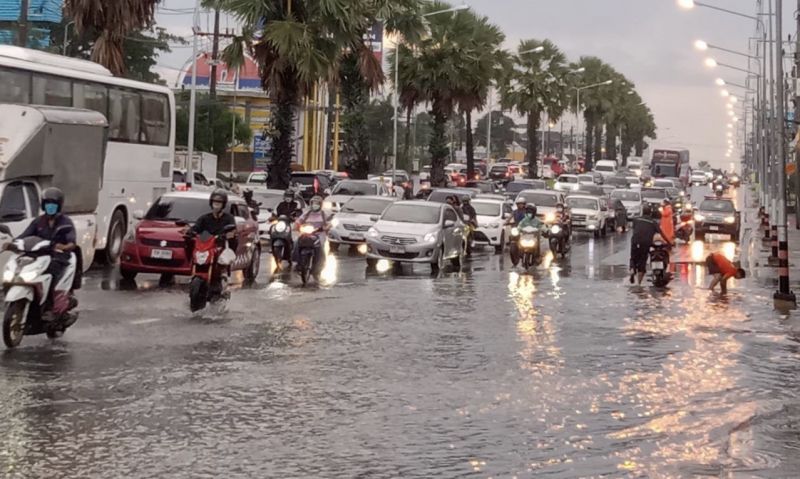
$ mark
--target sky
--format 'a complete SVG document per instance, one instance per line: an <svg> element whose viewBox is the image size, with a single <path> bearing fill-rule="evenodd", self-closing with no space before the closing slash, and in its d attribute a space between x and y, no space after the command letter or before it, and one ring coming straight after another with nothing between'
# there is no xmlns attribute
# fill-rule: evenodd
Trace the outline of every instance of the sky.
<svg viewBox="0 0 800 479"><path fill-rule="evenodd" d="M692 164L704 160L716 166L727 168L738 155L738 149L731 159L725 158L729 118L726 112L725 101L714 81L720 77L732 83L745 84L745 73L720 67L713 69L704 66L704 58L712 56L720 62L746 68L748 59L721 52L699 52L692 46L697 39L732 50L747 51L749 38L755 34L755 21L699 7L689 11L679 8L675 0L463 0L465 4L500 27L506 34L506 47L513 48L523 39L550 39L563 50L571 61L585 55L597 56L628 77L654 114L659 135L653 146L683 146L691 150ZM163 0L157 15L157 23L176 35L191 37L191 16L180 11L194 7L194 0ZM191 57L191 48L183 47L159 59L158 71L169 81L174 82L179 68ZM713 4L752 15L756 12L756 0L707 0ZM784 0L784 38L795 30L791 1ZM234 20L223 16L222 27L235 27ZM202 14L201 27L206 30L210 15ZM732 93L744 96L743 89L729 88Z"/></svg>

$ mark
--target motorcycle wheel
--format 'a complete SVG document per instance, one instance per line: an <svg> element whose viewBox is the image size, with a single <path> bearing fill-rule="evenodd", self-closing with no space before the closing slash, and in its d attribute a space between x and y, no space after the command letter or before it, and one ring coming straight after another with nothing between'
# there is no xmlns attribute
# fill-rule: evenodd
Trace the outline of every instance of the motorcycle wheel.
<svg viewBox="0 0 800 479"><path fill-rule="evenodd" d="M520 260L518 251L515 255L515 251L517 248L516 246L512 246L509 253L512 264L515 268L518 265Z"/></svg>
<svg viewBox="0 0 800 479"><path fill-rule="evenodd" d="M557 257L560 251L560 244L559 246L560 241L556 238L550 238L549 243L550 250L555 258L556 257Z"/></svg>
<svg viewBox="0 0 800 479"><path fill-rule="evenodd" d="M253 251L250 263L244 273L245 280L251 283L255 281L257 277L260 270L260 266L261 250L258 245Z"/></svg>
<svg viewBox="0 0 800 479"><path fill-rule="evenodd" d="M310 275L309 260L308 261L309 255L304 255L301 251L300 258L298 266L298 271L300 275L303 286L306 286Z"/></svg>
<svg viewBox="0 0 800 479"><path fill-rule="evenodd" d="M9 304L5 312L3 323L3 340L7 348L13 348L19 345L24 335L24 315L28 301L23 299Z"/></svg>
<svg viewBox="0 0 800 479"><path fill-rule="evenodd" d="M524 269L526 270L530 269L533 264L533 254L529 253L523 253L523 259L522 264Z"/></svg>
<svg viewBox="0 0 800 479"><path fill-rule="evenodd" d="M202 278L196 277L192 279L190 286L190 309L192 313L203 309L206 307L208 291L208 284Z"/></svg>

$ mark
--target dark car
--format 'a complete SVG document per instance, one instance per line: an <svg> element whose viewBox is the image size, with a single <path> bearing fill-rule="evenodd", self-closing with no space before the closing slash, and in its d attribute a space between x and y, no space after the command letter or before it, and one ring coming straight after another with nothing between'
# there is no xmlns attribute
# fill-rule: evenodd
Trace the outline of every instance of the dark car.
<svg viewBox="0 0 800 479"><path fill-rule="evenodd" d="M590 195L595 196L606 196L607 194L602 186L596 185L591 185L581 184L578 189L578 193Z"/></svg>
<svg viewBox="0 0 800 479"><path fill-rule="evenodd" d="M627 210L621 200L616 198L608 198L608 213L607 224L609 228L622 228L622 232L627 230Z"/></svg>
<svg viewBox="0 0 800 479"><path fill-rule="evenodd" d="M509 182L513 179L514 172L512 167L508 164L495 164L489 171L489 179L496 182L500 183L505 184Z"/></svg>
<svg viewBox="0 0 800 479"><path fill-rule="evenodd" d="M726 234L730 235L732 241L738 243L741 224L741 218L740 213L736 209L733 200L729 198L716 198L713 197L704 199L701 203L695 210L694 218L695 224L695 234L697 240L704 241L706 234Z"/></svg>
<svg viewBox="0 0 800 479"><path fill-rule="evenodd" d="M547 189L547 183L543 180L537 180L526 179L522 180L516 180L509 182L506 186L504 195L509 199L515 199L520 191L531 190L543 190Z"/></svg>
<svg viewBox="0 0 800 479"><path fill-rule="evenodd" d="M460 198L467 196L474 198L478 195L474 190L465 188L459 189L433 189L427 198L427 201L442 203L445 203L449 196L456 196Z"/></svg>
<svg viewBox="0 0 800 479"><path fill-rule="evenodd" d="M300 193L304 200L309 201L314 195L324 196L328 193L326 192L331 186L331 180L328 174L321 172L292 172L290 179L290 183L298 185Z"/></svg>
<svg viewBox="0 0 800 479"><path fill-rule="evenodd" d="M479 189L481 193L490 194L500 194L501 190L494 181L480 180L474 180L472 181L468 181L465 183L465 187Z"/></svg>

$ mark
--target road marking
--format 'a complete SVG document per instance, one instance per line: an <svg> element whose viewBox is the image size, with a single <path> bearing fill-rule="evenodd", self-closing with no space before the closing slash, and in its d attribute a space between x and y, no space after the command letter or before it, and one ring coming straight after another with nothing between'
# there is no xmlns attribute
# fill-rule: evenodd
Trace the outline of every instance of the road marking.
<svg viewBox="0 0 800 479"><path fill-rule="evenodd" d="M157 322L162 320L162 318L145 318L147 319L143 319L132 321L131 324L135 325L139 325L152 323Z"/></svg>

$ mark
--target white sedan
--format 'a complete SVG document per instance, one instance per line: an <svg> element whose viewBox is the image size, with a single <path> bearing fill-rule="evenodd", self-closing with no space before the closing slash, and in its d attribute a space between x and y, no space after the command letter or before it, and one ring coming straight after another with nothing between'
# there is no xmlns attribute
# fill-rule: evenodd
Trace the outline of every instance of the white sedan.
<svg viewBox="0 0 800 479"><path fill-rule="evenodd" d="M511 204L505 201L489 199L477 199L472 201L472 205L476 211L478 227L473 236L473 242L477 245L483 245L494 246L496 254L501 254L503 250L509 231L509 227L505 226L505 221L510 217L512 209Z"/></svg>
<svg viewBox="0 0 800 479"><path fill-rule="evenodd" d="M624 189L618 189L611 192L610 197L613 199L619 199L623 204L627 212L628 219L630 219L641 216L643 203L641 191Z"/></svg>

